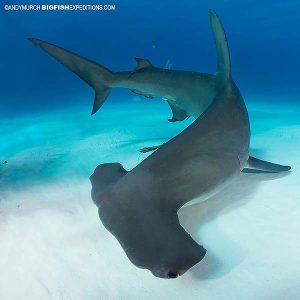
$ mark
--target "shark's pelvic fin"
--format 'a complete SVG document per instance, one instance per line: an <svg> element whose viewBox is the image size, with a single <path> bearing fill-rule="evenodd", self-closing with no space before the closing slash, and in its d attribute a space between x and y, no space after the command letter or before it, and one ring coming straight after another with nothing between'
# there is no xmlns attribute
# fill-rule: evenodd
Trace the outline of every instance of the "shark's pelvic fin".
<svg viewBox="0 0 300 300"><path fill-rule="evenodd" d="M170 122L182 121L185 120L188 116L187 112L183 110L172 101L168 100L167 101L172 111L173 115L171 119L168 119L169 123Z"/></svg>
<svg viewBox="0 0 300 300"><path fill-rule="evenodd" d="M289 171L291 168L290 166L286 166L273 163L258 159L254 157L250 156L248 160L246 168L241 171L244 173L276 173Z"/></svg>
<svg viewBox="0 0 300 300"><path fill-rule="evenodd" d="M39 47L57 60L78 76L88 84L95 90L95 99L92 114L96 113L102 105L107 97L110 91L110 84L113 77L113 73L108 69L103 66L83 57L66 50L62 48L38 39L30 38L29 39L31 42Z"/></svg>
<svg viewBox="0 0 300 300"><path fill-rule="evenodd" d="M211 10L210 11L210 20L211 26L213 33L215 42L217 57L217 73L222 79L227 80L231 79L231 72L230 55L229 51L228 44L225 32L219 17L218 16L215 11Z"/></svg>
<svg viewBox="0 0 300 300"><path fill-rule="evenodd" d="M131 89L132 92L139 95L143 96L147 98L152 99L154 98L154 96L140 91L138 90Z"/></svg>

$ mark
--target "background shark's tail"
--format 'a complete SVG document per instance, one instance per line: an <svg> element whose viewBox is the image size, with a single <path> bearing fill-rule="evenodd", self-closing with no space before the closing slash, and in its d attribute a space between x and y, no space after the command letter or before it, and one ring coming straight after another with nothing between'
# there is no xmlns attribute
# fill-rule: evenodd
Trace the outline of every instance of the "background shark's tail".
<svg viewBox="0 0 300 300"><path fill-rule="evenodd" d="M211 10L210 11L210 17L211 27L213 32L215 43L217 55L217 75L219 75L223 80L227 80L231 79L231 70L230 55L226 36L225 32L219 17L218 16L215 11Z"/></svg>
<svg viewBox="0 0 300 300"><path fill-rule="evenodd" d="M92 114L96 113L102 105L106 99L110 91L110 85L112 81L113 77L113 73L108 69L92 61L71 52L59 47L41 40L32 38L28 38L32 43L40 47L49 54L77 75L88 84L95 90L95 98L93 107Z"/></svg>

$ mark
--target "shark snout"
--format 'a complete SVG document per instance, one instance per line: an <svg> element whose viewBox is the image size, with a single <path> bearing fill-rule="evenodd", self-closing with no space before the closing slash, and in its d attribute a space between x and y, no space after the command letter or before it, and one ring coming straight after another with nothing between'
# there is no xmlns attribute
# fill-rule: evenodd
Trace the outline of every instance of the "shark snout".
<svg viewBox="0 0 300 300"><path fill-rule="evenodd" d="M152 274L157 277L167 279L174 279L181 275L183 272L184 274L184 272L169 270L170 271L166 270L168 271L152 271Z"/></svg>
<svg viewBox="0 0 300 300"><path fill-rule="evenodd" d="M195 244L189 246L186 242L183 247L177 246L178 252L173 252L173 253L169 251L169 256L165 261L160 264L161 268L155 268L151 270L154 276L166 279L174 279L184 274L191 268L203 259L206 253L206 249L199 245ZM183 243L180 244L183 245Z"/></svg>
<svg viewBox="0 0 300 300"><path fill-rule="evenodd" d="M172 268L163 270L150 270L154 276L159 277L157 278L168 279L173 279L178 278L178 277L183 275L184 274L189 270L191 266L186 266L181 269Z"/></svg>
<svg viewBox="0 0 300 300"><path fill-rule="evenodd" d="M172 279L177 278L179 274L175 272L170 272L167 274L167 278Z"/></svg>

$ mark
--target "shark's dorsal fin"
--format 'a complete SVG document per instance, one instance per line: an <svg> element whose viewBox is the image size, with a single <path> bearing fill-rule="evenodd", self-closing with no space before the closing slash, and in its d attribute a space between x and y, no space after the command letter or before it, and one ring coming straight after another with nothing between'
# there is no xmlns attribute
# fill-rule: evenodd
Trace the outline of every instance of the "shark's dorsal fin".
<svg viewBox="0 0 300 300"><path fill-rule="evenodd" d="M153 65L146 59L139 58L135 58L135 59L137 63L137 67L129 74L128 79L136 73L137 73L142 70L148 68L153 67Z"/></svg>
<svg viewBox="0 0 300 300"><path fill-rule="evenodd" d="M211 27L213 32L215 43L217 55L217 73L222 79L227 80L231 79L231 70L230 55L229 51L228 44L225 32L219 17L218 16L213 10L210 10L210 17Z"/></svg>
<svg viewBox="0 0 300 300"><path fill-rule="evenodd" d="M136 62L137 62L137 66L135 70L138 70L149 67L152 67L152 64L146 59L139 58L135 58Z"/></svg>
<svg viewBox="0 0 300 300"><path fill-rule="evenodd" d="M172 111L173 115L171 119L168 119L169 123L170 122L182 121L185 120L188 116L187 112L183 110L172 101L170 100L166 100L168 103Z"/></svg>

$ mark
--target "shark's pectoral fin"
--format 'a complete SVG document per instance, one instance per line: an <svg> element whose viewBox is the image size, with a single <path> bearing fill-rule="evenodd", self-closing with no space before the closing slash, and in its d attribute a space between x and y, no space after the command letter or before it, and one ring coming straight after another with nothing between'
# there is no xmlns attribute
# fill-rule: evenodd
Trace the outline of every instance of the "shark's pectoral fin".
<svg viewBox="0 0 300 300"><path fill-rule="evenodd" d="M250 156L248 160L246 168L245 168L241 171L244 173L276 173L289 171L292 168L289 166L287 166L276 164L262 160L258 159L254 157Z"/></svg>
<svg viewBox="0 0 300 300"><path fill-rule="evenodd" d="M182 110L177 104L170 100L166 100L168 103L172 111L173 115L171 119L168 119L169 122L183 121L184 120L189 117L189 116L186 111Z"/></svg>
<svg viewBox="0 0 300 300"><path fill-rule="evenodd" d="M132 92L139 95L143 96L147 98L152 99L154 98L154 96L140 91L139 90L135 90L131 89Z"/></svg>
<svg viewBox="0 0 300 300"><path fill-rule="evenodd" d="M105 163L98 166L97 167L94 172L90 177L90 179L92 186L92 197L96 205L99 206L98 204L101 202L101 194L110 186L114 184L120 179L128 173L128 171L124 169L122 165L119 163Z"/></svg>

